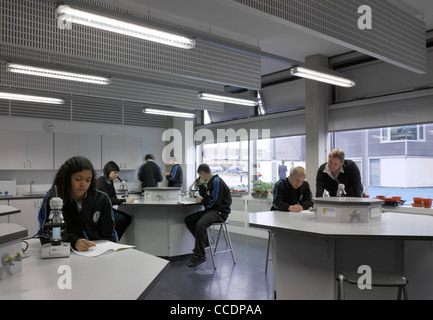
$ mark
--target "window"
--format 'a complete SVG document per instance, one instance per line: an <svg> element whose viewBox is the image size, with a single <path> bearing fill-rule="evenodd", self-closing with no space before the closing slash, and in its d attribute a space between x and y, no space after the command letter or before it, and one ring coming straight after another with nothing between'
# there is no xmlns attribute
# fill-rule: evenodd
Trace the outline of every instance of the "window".
<svg viewBox="0 0 433 320"><path fill-rule="evenodd" d="M249 185L252 180L260 180L264 182L277 182L280 178L279 173L279 169L283 161L287 169L284 176L288 176L292 167L301 166L305 167L305 136L296 136L294 137L289 137L230 142L209 144L203 145L202 162L208 164L214 174L218 174L227 184L233 190L243 190L248 192ZM251 168L249 168L249 162L251 162ZM248 158L251 153L252 159Z"/></svg>
<svg viewBox="0 0 433 320"><path fill-rule="evenodd" d="M234 190L242 189L246 191L248 190L248 141L236 141L232 142L211 144L207 144L203 146L203 163L208 164L213 174L217 174L225 181L228 186Z"/></svg>
<svg viewBox="0 0 433 320"><path fill-rule="evenodd" d="M409 141L416 141L425 142L425 125L415 125L413 126L395 127L389 128L385 128L381 129L381 142Z"/></svg>
<svg viewBox="0 0 433 320"><path fill-rule="evenodd" d="M413 201L413 197L433 198L433 124L421 124L409 126L353 131L348 131L331 133L332 148L340 148L345 152L346 158L358 162L362 177L362 181L367 193L372 197L379 195L392 196L401 196L410 205Z"/></svg>
<svg viewBox="0 0 433 320"><path fill-rule="evenodd" d="M290 170L294 167L299 166L303 166L305 169L305 136L297 136L293 137L289 137L265 139L257 141L257 175L260 180L267 182L277 182L280 178L279 172L280 170L280 166L285 165L287 168L286 177L290 174ZM285 170L281 170L282 175Z"/></svg>

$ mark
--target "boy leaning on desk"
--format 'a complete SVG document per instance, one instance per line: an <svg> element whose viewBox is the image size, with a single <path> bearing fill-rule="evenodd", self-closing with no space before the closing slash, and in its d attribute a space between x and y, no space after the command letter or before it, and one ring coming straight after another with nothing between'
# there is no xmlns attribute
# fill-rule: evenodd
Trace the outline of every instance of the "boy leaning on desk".
<svg viewBox="0 0 433 320"><path fill-rule="evenodd" d="M274 197L271 210L274 211L278 210L281 211L285 211L300 212L304 210L307 210L313 206L312 195L309 184L305 181L306 177L306 170L302 167L298 166L293 169L289 176L276 182L273 192Z"/></svg>

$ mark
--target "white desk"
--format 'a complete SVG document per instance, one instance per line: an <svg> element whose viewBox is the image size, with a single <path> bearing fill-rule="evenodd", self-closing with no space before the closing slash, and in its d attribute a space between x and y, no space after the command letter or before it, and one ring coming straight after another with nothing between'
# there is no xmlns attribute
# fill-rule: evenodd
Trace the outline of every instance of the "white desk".
<svg viewBox="0 0 433 320"><path fill-rule="evenodd" d="M21 300L34 299L50 300L54 299L63 300L74 300L78 299L85 300L127 300L144 298L168 266L168 261L150 255L133 249L129 249L92 258L80 256L72 253L69 258L46 259L40 259L41 243L34 239L29 241L29 247L23 256L29 256L23 260L23 271L0 281L0 300L9 299L17 299ZM58 272L60 265L70 266L71 270L72 289L59 289L57 282L64 275Z"/></svg>
<svg viewBox="0 0 433 320"><path fill-rule="evenodd" d="M0 216L14 214L22 212L20 211L22 210L13 207L4 205L0 205Z"/></svg>
<svg viewBox="0 0 433 320"><path fill-rule="evenodd" d="M408 290L410 299L433 299L433 250L431 244L433 237L433 216L427 216L386 212L382 216L382 222L362 223L343 223L323 222L316 220L311 212L298 213L280 212L272 212L250 213L249 226L272 231L274 289L278 299L334 299L336 291L336 275L342 270L356 271L360 265L367 265L378 272L384 271L400 273L409 279ZM395 299L397 293L388 288L375 288L369 292L365 290L361 292L356 286L350 286L346 292L349 298L374 299Z"/></svg>

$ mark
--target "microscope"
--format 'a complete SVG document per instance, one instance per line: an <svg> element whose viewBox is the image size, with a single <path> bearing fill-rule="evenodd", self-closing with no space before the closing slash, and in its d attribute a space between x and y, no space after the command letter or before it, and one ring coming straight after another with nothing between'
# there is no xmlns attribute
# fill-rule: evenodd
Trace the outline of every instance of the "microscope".
<svg viewBox="0 0 433 320"><path fill-rule="evenodd" d="M344 197L346 196L345 185L343 184L338 184L338 189L336 195L338 197Z"/></svg>
<svg viewBox="0 0 433 320"><path fill-rule="evenodd" d="M121 184L119 190L119 191L123 191L124 193L124 197L125 199L128 198L129 194L130 194L130 190L128 184L127 186L126 181L123 180L119 177L116 178L121 182Z"/></svg>
<svg viewBox="0 0 433 320"><path fill-rule="evenodd" d="M50 201L50 212L47 223L45 223L44 228L50 236L50 242L43 245L41 252L41 258L54 258L69 257L70 253L70 242L62 242L62 235L65 231L66 224L62 213L63 201L60 197L54 196Z"/></svg>

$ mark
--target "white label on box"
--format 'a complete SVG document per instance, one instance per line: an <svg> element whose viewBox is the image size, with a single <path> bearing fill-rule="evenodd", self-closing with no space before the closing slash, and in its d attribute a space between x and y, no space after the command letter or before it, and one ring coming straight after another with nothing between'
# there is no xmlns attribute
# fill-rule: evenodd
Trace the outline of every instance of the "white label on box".
<svg viewBox="0 0 433 320"><path fill-rule="evenodd" d="M379 218L381 214L381 210L380 207L374 207L370 209L370 218L372 219Z"/></svg>

